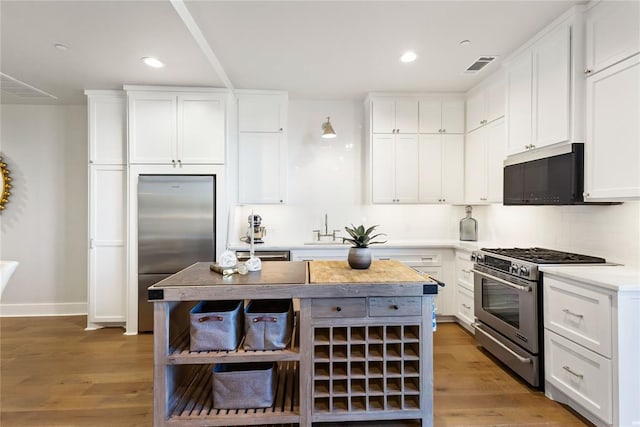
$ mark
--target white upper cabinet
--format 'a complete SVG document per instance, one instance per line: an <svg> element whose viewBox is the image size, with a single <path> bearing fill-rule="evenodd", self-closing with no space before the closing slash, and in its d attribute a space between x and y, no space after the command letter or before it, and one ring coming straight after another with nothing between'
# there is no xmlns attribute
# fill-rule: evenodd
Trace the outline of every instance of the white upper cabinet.
<svg viewBox="0 0 640 427"><path fill-rule="evenodd" d="M223 164L225 159L225 94L208 92L140 91L128 91L129 121L129 152L130 164L171 164L175 167L179 167L183 164Z"/></svg>
<svg viewBox="0 0 640 427"><path fill-rule="evenodd" d="M590 75L598 72L612 65L640 52L640 1L601 1L594 4L586 13L586 65L585 72Z"/></svg>
<svg viewBox="0 0 640 427"><path fill-rule="evenodd" d="M584 125L583 118L584 76L581 69L583 38L580 16L580 6L576 6L544 30L530 42L513 58L506 63L506 114L508 155L516 154L556 144L584 141Z"/></svg>
<svg viewBox="0 0 640 427"><path fill-rule="evenodd" d="M504 119L499 119L477 130L467 134L465 154L465 202L471 204L500 203L503 198L503 163L506 156L506 150L504 124Z"/></svg>
<svg viewBox="0 0 640 427"><path fill-rule="evenodd" d="M439 133L464 134L465 102L463 97L430 97L428 98L423 98L419 100L419 133Z"/></svg>
<svg viewBox="0 0 640 427"><path fill-rule="evenodd" d="M469 92L467 99L466 114L466 127L468 133L504 116L505 104L505 87L504 74L499 70L496 76L488 83L476 88Z"/></svg>
<svg viewBox="0 0 640 427"><path fill-rule="evenodd" d="M640 129L639 125L640 111L640 54L628 59L591 76L587 80L587 140L585 144L585 201L620 201L640 198Z"/></svg>
<svg viewBox="0 0 640 427"><path fill-rule="evenodd" d="M420 134L419 139L419 184L419 201L423 203L462 203L464 194L464 135L457 135Z"/></svg>
<svg viewBox="0 0 640 427"><path fill-rule="evenodd" d="M418 187L419 166L418 161L418 135L374 135L372 142L372 203L415 203L419 202Z"/></svg>
<svg viewBox="0 0 640 427"><path fill-rule="evenodd" d="M287 137L287 120L288 98L286 92L258 91L239 91L238 97L238 171L239 175L238 186L238 201L242 204L278 204L285 203L286 199Z"/></svg>
<svg viewBox="0 0 640 427"><path fill-rule="evenodd" d="M373 133L396 133L413 134L418 133L418 103L417 99L409 98L392 98L380 97L374 99L371 106L372 110Z"/></svg>
<svg viewBox="0 0 640 427"><path fill-rule="evenodd" d="M262 94L240 94L238 97L238 121L239 131L244 132L283 132L286 126L287 114L287 99L286 95Z"/></svg>
<svg viewBox="0 0 640 427"><path fill-rule="evenodd" d="M126 97L122 91L85 91L88 96L89 140L89 163L107 165L122 165L127 163L126 156L127 141L126 136Z"/></svg>

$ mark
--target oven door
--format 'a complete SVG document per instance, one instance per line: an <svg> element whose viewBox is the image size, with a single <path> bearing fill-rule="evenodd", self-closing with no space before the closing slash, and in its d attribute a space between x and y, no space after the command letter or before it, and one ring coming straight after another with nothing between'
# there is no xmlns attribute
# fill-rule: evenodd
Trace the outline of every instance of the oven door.
<svg viewBox="0 0 640 427"><path fill-rule="evenodd" d="M538 354L538 319L537 282L522 279L481 266L474 265L474 290L475 316L481 323L485 324L533 354Z"/></svg>

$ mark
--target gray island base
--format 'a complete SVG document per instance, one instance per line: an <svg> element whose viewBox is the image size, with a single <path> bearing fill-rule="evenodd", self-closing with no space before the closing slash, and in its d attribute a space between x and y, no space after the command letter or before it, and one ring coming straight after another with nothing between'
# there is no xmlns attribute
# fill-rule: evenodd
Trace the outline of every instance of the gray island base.
<svg viewBox="0 0 640 427"><path fill-rule="evenodd" d="M399 262L392 260L375 260L369 270L351 270L345 261L264 262L262 271L225 278L209 269L210 263L197 263L148 288L149 301L154 302L154 426L207 426L289 424L309 426L316 422L376 421L387 420L420 420L423 426L433 426L433 347L432 328L433 300L437 292L437 283ZM240 349L233 351L210 351L190 352L189 347L189 310L201 300L293 299L296 308L292 341L285 350L252 351ZM212 406L212 369L216 363L277 362L277 383L274 406L261 409L218 409Z"/></svg>

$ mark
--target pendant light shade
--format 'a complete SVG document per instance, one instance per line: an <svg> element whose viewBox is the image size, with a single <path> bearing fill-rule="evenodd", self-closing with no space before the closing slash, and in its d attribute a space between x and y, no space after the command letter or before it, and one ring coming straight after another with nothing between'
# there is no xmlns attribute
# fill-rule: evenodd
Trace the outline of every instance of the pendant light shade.
<svg viewBox="0 0 640 427"><path fill-rule="evenodd" d="M330 117L327 117L327 121L322 124L322 128L323 132L321 137L326 139L335 138L336 134L330 122Z"/></svg>

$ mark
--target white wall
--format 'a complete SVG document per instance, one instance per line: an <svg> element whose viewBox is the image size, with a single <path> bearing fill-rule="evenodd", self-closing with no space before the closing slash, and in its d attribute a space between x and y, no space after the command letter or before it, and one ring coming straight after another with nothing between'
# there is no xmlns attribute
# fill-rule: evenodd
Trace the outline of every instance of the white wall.
<svg viewBox="0 0 640 427"><path fill-rule="evenodd" d="M0 214L1 230L0 258L20 261L20 265L10 280L2 296L1 315L32 315L86 313L87 285L86 249L87 235L87 115L85 106L49 106L3 105L1 112L1 150L12 176L13 193L5 210Z"/></svg>

